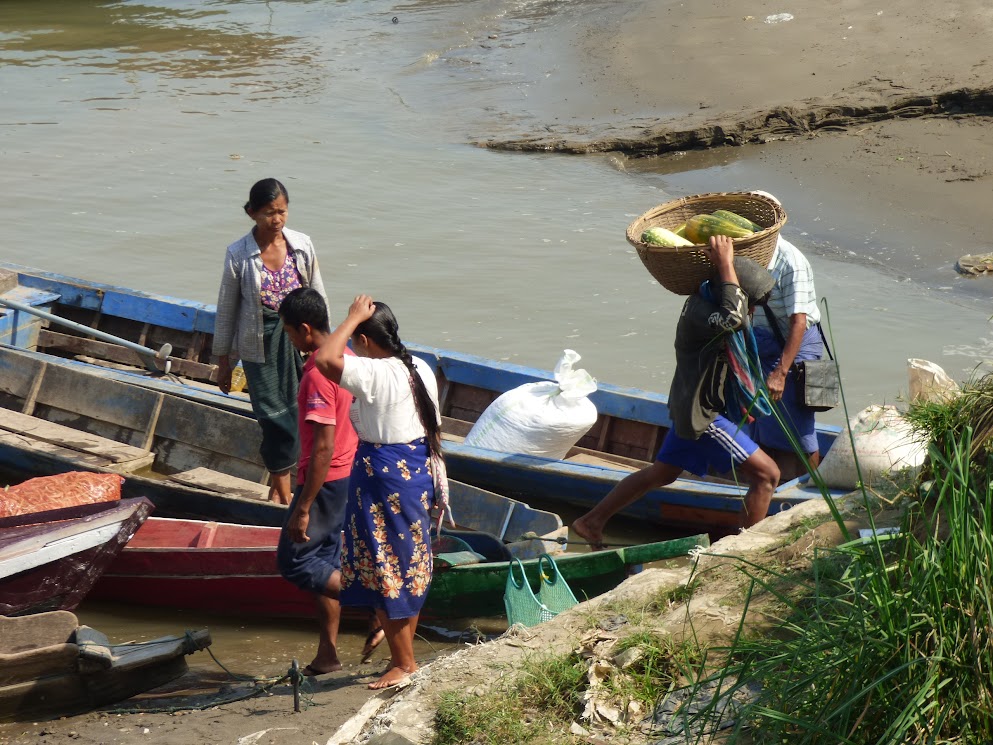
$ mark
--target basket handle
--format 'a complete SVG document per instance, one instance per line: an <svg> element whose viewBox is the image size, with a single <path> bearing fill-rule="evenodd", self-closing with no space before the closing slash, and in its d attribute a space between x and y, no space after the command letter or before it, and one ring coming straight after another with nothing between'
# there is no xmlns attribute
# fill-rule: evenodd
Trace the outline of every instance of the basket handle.
<svg viewBox="0 0 993 745"><path fill-rule="evenodd" d="M557 565L552 556L547 553L542 553L538 559L538 565L541 582L546 584L553 585L557 584L561 578ZM548 565L546 570L546 564Z"/></svg>
<svg viewBox="0 0 993 745"><path fill-rule="evenodd" d="M512 584L517 590L521 590L528 583L523 564L519 558L513 557L509 563L508 583ZM515 576L515 566L520 569L521 578L519 582Z"/></svg>

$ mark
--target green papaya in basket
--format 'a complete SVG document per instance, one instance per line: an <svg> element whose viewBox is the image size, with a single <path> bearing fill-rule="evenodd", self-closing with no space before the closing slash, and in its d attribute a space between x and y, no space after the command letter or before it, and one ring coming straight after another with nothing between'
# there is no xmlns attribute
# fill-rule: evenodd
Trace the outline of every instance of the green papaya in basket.
<svg viewBox="0 0 993 745"><path fill-rule="evenodd" d="M708 243L711 236L722 235L732 238L744 238L752 235L754 231L742 227L731 222L712 215L700 214L687 220L685 235L694 245L702 245Z"/></svg>
<svg viewBox="0 0 993 745"><path fill-rule="evenodd" d="M731 211L721 209L713 212L712 216L731 222L741 227L754 232L758 232L764 229L761 226L746 218Z"/></svg>
<svg viewBox="0 0 993 745"><path fill-rule="evenodd" d="M667 247L679 247L692 246L693 244L688 240L667 229L659 227L653 227L644 231L641 235L641 242L646 244Z"/></svg>

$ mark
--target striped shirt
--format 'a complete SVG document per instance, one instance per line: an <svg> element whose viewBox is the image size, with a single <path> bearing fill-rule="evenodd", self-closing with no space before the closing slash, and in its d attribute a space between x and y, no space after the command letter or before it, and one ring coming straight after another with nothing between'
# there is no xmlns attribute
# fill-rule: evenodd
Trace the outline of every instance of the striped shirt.
<svg viewBox="0 0 993 745"><path fill-rule="evenodd" d="M813 271L807 259L793 244L779 236L777 246L768 268L776 283L769 297L768 305L776 319L783 336L788 337L791 316L800 313L806 314L806 324L807 330L820 321L820 316L814 282ZM756 312L753 317L753 325L757 327L770 327L764 312Z"/></svg>

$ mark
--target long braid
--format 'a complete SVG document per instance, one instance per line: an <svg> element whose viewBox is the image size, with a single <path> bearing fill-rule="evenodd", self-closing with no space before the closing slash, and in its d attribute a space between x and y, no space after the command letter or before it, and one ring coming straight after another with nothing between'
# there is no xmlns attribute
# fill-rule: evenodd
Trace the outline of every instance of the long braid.
<svg viewBox="0 0 993 745"><path fill-rule="evenodd" d="M408 369L413 388L415 406L422 424L427 435L427 443L432 454L441 458L441 429L438 419L438 412L421 376L415 368L412 356L397 337L398 356Z"/></svg>
<svg viewBox="0 0 993 745"><path fill-rule="evenodd" d="M375 341L404 363L409 373L416 410L426 434L427 443L432 456L441 457L441 428L437 409L420 375L414 365L413 358L400 339L396 319L389 307L385 303L375 301L376 311L372 317L358 326L355 332L364 334Z"/></svg>

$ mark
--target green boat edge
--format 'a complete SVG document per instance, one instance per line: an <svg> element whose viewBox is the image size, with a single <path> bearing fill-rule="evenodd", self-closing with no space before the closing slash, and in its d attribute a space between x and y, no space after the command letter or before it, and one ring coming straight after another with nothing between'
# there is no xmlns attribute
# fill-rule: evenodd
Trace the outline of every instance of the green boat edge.
<svg viewBox="0 0 993 745"><path fill-rule="evenodd" d="M587 553L561 554L553 558L560 574L580 601L598 596L614 588L637 571L644 564L687 556L696 549L707 548L710 544L709 536L704 533L670 540ZM504 595L510 563L505 561L484 563L443 570L436 569L425 608L425 617L482 617L504 615ZM537 592L540 580L538 558L521 562L533 591Z"/></svg>

